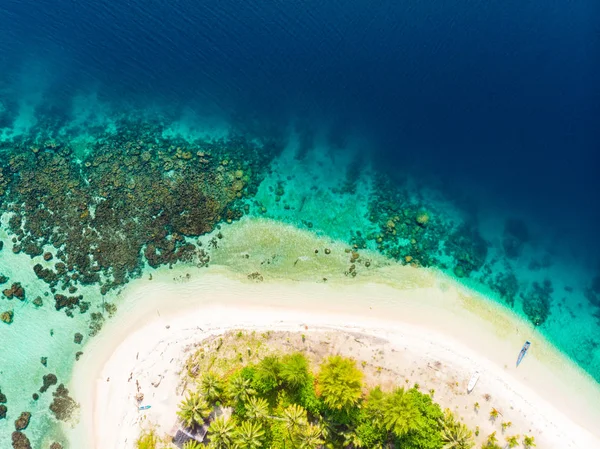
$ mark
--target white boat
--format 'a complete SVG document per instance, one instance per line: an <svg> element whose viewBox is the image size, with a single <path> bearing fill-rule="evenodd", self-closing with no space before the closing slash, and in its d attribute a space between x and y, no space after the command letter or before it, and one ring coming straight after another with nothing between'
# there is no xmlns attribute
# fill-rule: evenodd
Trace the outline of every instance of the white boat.
<svg viewBox="0 0 600 449"><path fill-rule="evenodd" d="M479 372L478 370L474 372L468 384L467 391L469 393L473 390L480 376L480 370Z"/></svg>

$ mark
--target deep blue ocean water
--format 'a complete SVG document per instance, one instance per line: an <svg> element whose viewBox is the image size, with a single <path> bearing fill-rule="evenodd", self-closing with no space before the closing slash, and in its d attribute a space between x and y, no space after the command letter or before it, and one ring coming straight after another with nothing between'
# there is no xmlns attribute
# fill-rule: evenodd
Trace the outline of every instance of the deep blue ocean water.
<svg viewBox="0 0 600 449"><path fill-rule="evenodd" d="M443 178L450 186L485 191L486 202L498 200L545 220L552 228L600 248L596 226L600 217L598 168L600 133L600 3L593 1L466 1L462 2L380 1L284 1L258 2L236 1L151 1L4 0L0 5L0 98L8 109L23 96L42 92L48 109L69 115L73 94L94 90L103 100L191 108L227 116L259 118L282 127L301 116L303 133L326 122L331 129L331 142L341 144L352 135L366 136L370 144L363 151L389 170L401 172L408 169Z"/></svg>
<svg viewBox="0 0 600 449"><path fill-rule="evenodd" d="M555 302L559 302L571 280L581 275L571 302L574 310L584 301L582 292L599 272L600 214L600 1L501 1L320 1L274 0L269 2L165 0L94 1L66 0L3 0L0 4L0 130L13 128L30 115L63 124L77 120L82 110L108 104L111 111L98 107L96 115L135 110L175 117L191 113L275 134L300 133L300 141L309 147L325 129L330 150L359 149L359 161L402 179L405 173L441 189L467 211L477 210L484 225L501 216L519 216L542 234L532 236L558 244L556 260L577 260L563 282L559 268L548 272L555 285ZM591 332L561 333L564 322L553 322L551 337L574 355L581 339L596 359L576 361L598 378L600 354Z"/></svg>

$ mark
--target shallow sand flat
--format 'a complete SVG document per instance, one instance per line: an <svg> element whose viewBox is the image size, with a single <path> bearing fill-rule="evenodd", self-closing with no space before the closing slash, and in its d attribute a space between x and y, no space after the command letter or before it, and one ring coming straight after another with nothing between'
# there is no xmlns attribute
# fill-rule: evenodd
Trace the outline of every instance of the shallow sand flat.
<svg viewBox="0 0 600 449"><path fill-rule="evenodd" d="M468 397L468 403L480 402L482 414L488 414L482 394L489 393L493 402L513 424L510 435L520 428L535 436L539 447L584 448L600 447L600 433L595 423L600 422L600 391L597 384L554 350L524 322L490 302L473 296L441 275L421 269L398 267L392 272L384 270L387 284L378 284L374 275L367 282L321 283L298 281L280 281L252 283L222 268L214 266L207 270L184 268L158 271L153 280L134 281L124 292L124 304L118 314L84 350L85 354L75 368L71 385L74 397L81 402L82 421L72 434L74 446L105 449L132 448L142 421L147 420L159 424L162 431L169 431L175 420L175 412L179 399L177 389L180 363L186 356L185 347L210 335L237 328L303 331L304 327L351 330L385 339L400 353L410 353L411 364L421 356L424 364L437 360L449 366L459 376L462 372L461 386L465 385L474 369L479 368L484 372L473 397ZM135 399L137 379L152 409L139 413ZM515 368L516 357L525 339L532 341L532 347L519 369ZM484 434L500 429L499 421L493 426L483 415L481 427ZM450 402L460 415L467 402ZM464 419L470 423L474 419L470 408ZM394 275L405 288L393 287ZM410 379L424 384L433 380Z"/></svg>

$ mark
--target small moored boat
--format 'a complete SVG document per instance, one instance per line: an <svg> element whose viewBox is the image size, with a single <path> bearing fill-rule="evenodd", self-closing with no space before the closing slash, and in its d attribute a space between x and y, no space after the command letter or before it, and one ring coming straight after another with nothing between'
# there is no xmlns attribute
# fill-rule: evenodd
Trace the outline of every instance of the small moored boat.
<svg viewBox="0 0 600 449"><path fill-rule="evenodd" d="M516 364L517 368L526 354L531 344L529 341L526 341L522 348L520 352L517 360Z"/></svg>
<svg viewBox="0 0 600 449"><path fill-rule="evenodd" d="M480 371L476 370L473 374L468 384L467 391L469 393L473 390L480 376Z"/></svg>
<svg viewBox="0 0 600 449"><path fill-rule="evenodd" d="M140 405L139 410L146 410L152 407L149 405L143 405L145 406L141 406Z"/></svg>

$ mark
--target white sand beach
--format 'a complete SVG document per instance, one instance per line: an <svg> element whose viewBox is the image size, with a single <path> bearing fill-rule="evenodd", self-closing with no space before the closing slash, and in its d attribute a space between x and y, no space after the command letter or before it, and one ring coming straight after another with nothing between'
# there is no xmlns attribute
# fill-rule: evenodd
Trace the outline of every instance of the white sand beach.
<svg viewBox="0 0 600 449"><path fill-rule="evenodd" d="M177 389L181 364L189 354L185 352L187 346L230 329L275 330L314 332L338 329L385 339L385 361L424 390L435 389L437 402L454 410L471 427L480 426L482 437L496 430L502 442L500 422L491 423L488 410L495 406L502 414L502 420L513 422L509 434L534 435L538 448L600 448L600 390L594 381L565 359L525 322L490 302L481 300L439 274L409 267L396 267L394 275L403 279L403 288L376 282L375 278L351 283L294 281L251 282L223 268L214 266L206 270L180 268L161 271L151 280L134 281L124 292L125 301L116 317L109 321L98 338L91 340L75 368L70 386L73 395L81 404L81 421L71 437L79 446L98 449L132 448L144 422L155 422L161 432L168 432L174 424L181 391ZM482 372L481 378L472 394L466 395L466 384L475 368ZM525 339L533 343L522 365L515 368L516 357ZM152 405L149 410L139 411L135 398L138 388L145 394L144 404ZM478 413L472 408L475 402L482 404ZM483 398L484 394L492 396L489 403ZM435 362L440 370L430 369Z"/></svg>

